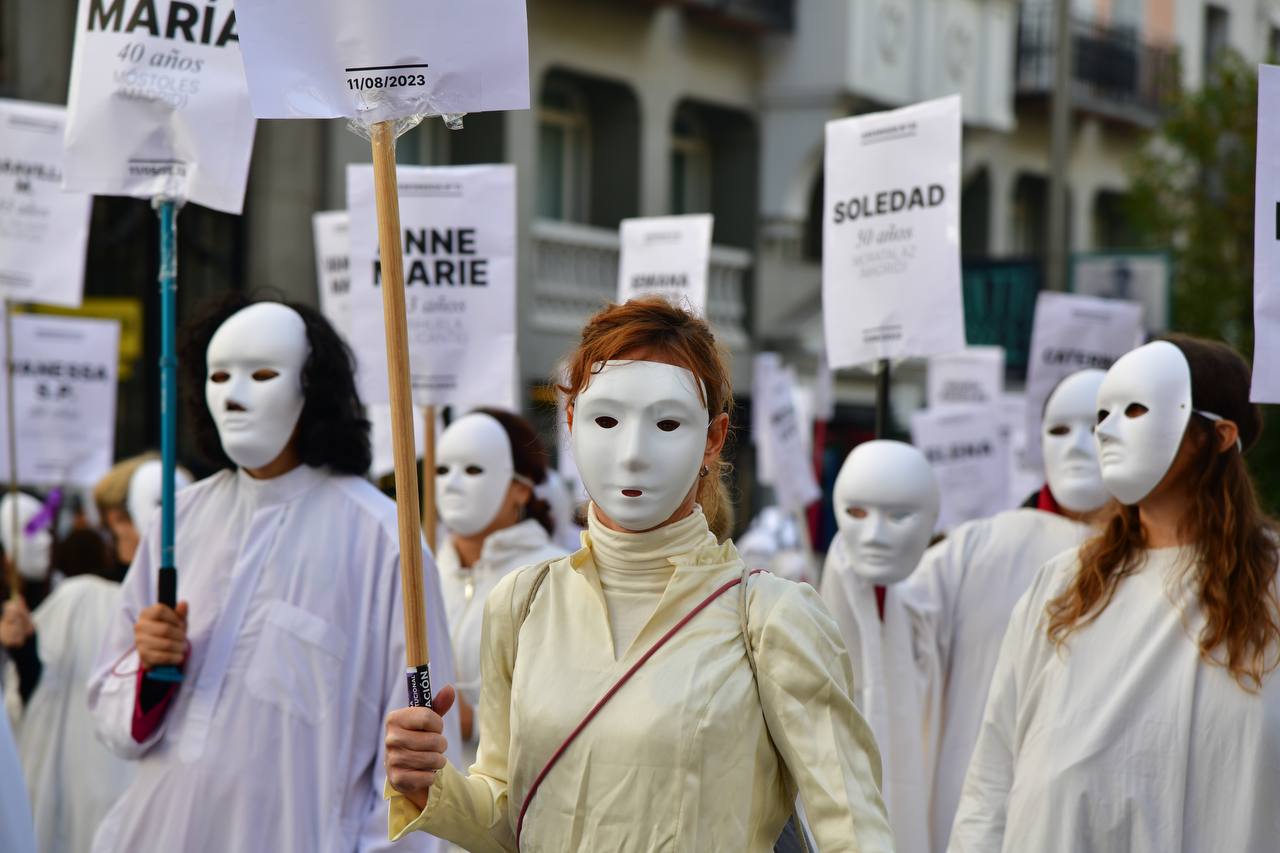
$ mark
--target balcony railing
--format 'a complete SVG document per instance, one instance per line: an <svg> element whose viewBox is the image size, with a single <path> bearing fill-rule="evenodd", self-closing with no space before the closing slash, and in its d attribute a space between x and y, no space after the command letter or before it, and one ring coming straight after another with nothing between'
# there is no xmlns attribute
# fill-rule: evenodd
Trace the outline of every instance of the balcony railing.
<svg viewBox="0 0 1280 853"><path fill-rule="evenodd" d="M685 7L690 13L712 17L726 24L753 30L791 32L794 26L795 0L676 0L679 4Z"/></svg>
<svg viewBox="0 0 1280 853"><path fill-rule="evenodd" d="M532 226L534 249L534 324L543 332L577 335L588 316L616 297L620 252L619 236L616 231L578 224L538 219ZM713 246L711 256L708 285L708 314L718 338L732 350L743 352L748 345L745 323L747 290L753 259L751 253L741 249Z"/></svg>
<svg viewBox="0 0 1280 853"><path fill-rule="evenodd" d="M1072 18L1071 25L1073 106L1091 112L1148 126L1158 123L1170 98L1178 92L1180 86L1177 48L1146 43L1130 28L1103 25ZM1053 4L1024 4L1019 27L1017 81L1019 95L1043 95L1052 91L1055 71L1055 41Z"/></svg>

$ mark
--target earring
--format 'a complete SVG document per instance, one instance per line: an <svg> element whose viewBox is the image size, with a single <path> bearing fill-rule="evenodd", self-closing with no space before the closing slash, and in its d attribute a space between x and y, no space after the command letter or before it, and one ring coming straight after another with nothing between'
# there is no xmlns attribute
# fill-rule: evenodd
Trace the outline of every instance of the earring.
<svg viewBox="0 0 1280 853"><path fill-rule="evenodd" d="M703 478L707 477L710 472L709 466L703 465L700 470L699 477Z"/></svg>

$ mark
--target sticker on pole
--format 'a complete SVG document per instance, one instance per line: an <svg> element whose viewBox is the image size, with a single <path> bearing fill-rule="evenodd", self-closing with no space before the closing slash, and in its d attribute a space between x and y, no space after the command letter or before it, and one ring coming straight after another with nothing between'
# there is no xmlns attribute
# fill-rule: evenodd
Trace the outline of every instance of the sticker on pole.
<svg viewBox="0 0 1280 853"><path fill-rule="evenodd" d="M528 45L525 0L237 0L242 42L254 114L261 118L353 118L367 123L425 115L521 109L529 108Z"/></svg>
<svg viewBox="0 0 1280 853"><path fill-rule="evenodd" d="M659 295L702 316L706 315L708 275L714 218L707 214L624 219L620 227L621 256L619 268L618 301L623 302L639 296Z"/></svg>
<svg viewBox="0 0 1280 853"><path fill-rule="evenodd" d="M1010 447L1002 433L1001 419L987 406L949 406L943 408L918 411L912 414L910 425L912 442L926 456L938 480L941 496L938 530L948 530L966 521L990 516L1007 508Z"/></svg>
<svg viewBox="0 0 1280 853"><path fill-rule="evenodd" d="M13 392L18 466L17 479L24 484L39 486L76 486L90 488L109 470L113 460L120 326L118 321L25 314L12 316L13 348ZM7 418L0 416L0 447L7 447ZM9 478L7 455L0 453L0 475ZM4 396L0 393L0 415L4 415Z"/></svg>
<svg viewBox="0 0 1280 853"><path fill-rule="evenodd" d="M507 165L453 167L398 167L398 176L411 382L414 402L420 405L514 405L516 350L516 252L515 169ZM373 171L370 165L351 165L347 171L351 249L351 342L356 351L361 398L368 404L389 402Z"/></svg>
<svg viewBox="0 0 1280 853"><path fill-rule="evenodd" d="M926 356L962 350L965 344L960 261L959 194L961 139L960 97L953 96L900 109L834 121L826 125L823 273L823 316L827 351L832 368L866 365L876 360Z"/></svg>
<svg viewBox="0 0 1280 853"><path fill-rule="evenodd" d="M76 308L82 301L84 269L92 202L90 194L62 191L64 157L62 147L66 113L63 107L0 99L0 298Z"/></svg>
<svg viewBox="0 0 1280 853"><path fill-rule="evenodd" d="M1251 401L1258 403L1280 403L1280 66L1264 65L1259 67L1255 215L1254 306L1255 340Z"/></svg>
<svg viewBox="0 0 1280 853"><path fill-rule="evenodd" d="M72 67L65 146L67 158L65 188L97 194L147 198L168 197L235 214L241 213L255 128L241 60L235 13L230 2L196 4L174 0L80 0Z"/></svg>
<svg viewBox="0 0 1280 853"><path fill-rule="evenodd" d="M1106 370L1122 355L1142 343L1144 335L1141 303L1062 293L1042 292L1037 299L1029 350L1026 389L1026 418L1027 464L1037 469L1043 464L1040 437L1044 405L1057 384L1072 373L1091 368Z"/></svg>

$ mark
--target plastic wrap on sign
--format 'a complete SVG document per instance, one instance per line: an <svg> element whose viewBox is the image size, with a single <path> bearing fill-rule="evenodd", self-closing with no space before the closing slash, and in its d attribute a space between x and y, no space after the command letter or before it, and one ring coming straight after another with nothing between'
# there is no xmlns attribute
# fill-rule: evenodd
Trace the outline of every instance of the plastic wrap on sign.
<svg viewBox="0 0 1280 853"><path fill-rule="evenodd" d="M80 0L69 94L64 187L93 194L186 200L232 214L241 213L255 128L240 53L235 12L230 2L195 4L173 0Z"/></svg>
<svg viewBox="0 0 1280 853"><path fill-rule="evenodd" d="M242 43L254 114L262 118L349 118L362 125L423 116L527 108L529 104L527 25L524 0L360 0L237 0Z"/></svg>

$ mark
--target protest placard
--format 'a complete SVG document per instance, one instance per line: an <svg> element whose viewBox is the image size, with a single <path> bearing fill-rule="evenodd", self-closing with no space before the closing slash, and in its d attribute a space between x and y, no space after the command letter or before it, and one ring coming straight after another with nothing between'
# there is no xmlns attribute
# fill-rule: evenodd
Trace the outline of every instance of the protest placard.
<svg viewBox="0 0 1280 853"><path fill-rule="evenodd" d="M927 369L926 399L929 409L946 405L984 404L998 402L1003 392L1005 365L1005 355L1002 346L973 346L960 351L929 357Z"/></svg>
<svg viewBox="0 0 1280 853"><path fill-rule="evenodd" d="M230 2L197 5L179 0L80 0L68 103L65 187L94 194L179 199L235 214L241 213L255 128L241 59L235 12Z"/></svg>
<svg viewBox="0 0 1280 853"><path fill-rule="evenodd" d="M891 111L857 116L828 123L826 131L823 266L823 315L827 352L832 368L866 365L877 360L925 356L961 350L965 345L960 269L959 196L961 125L960 98L954 96Z"/></svg>
<svg viewBox="0 0 1280 853"><path fill-rule="evenodd" d="M92 195L62 190L64 159L62 144L66 115L63 107L0 99L0 298L74 308L81 304Z"/></svg>
<svg viewBox="0 0 1280 853"><path fill-rule="evenodd" d="M1007 508L1008 492L1009 446L1001 434L1001 419L993 416L988 406L949 406L944 408L921 410L912 414L910 424L912 443L924 453L936 475L941 493L941 509L938 522L938 530L948 530L965 521L990 516Z"/></svg>
<svg viewBox="0 0 1280 853"><path fill-rule="evenodd" d="M1029 351L1025 416L1027 444L1027 464L1039 468L1042 464L1040 430L1044 405L1057 384L1070 374L1089 368L1107 370L1116 359L1141 343L1143 338L1141 303L1063 293L1043 292L1038 296Z"/></svg>
<svg viewBox="0 0 1280 853"><path fill-rule="evenodd" d="M17 480L24 484L43 487L70 486L92 488L113 463L120 323L116 321L16 313L10 320L13 337L13 421L16 426ZM0 447L8 446L7 417L0 417ZM0 453L0 480L9 478L8 457ZM0 415L6 403L0 394Z"/></svg>
<svg viewBox="0 0 1280 853"><path fill-rule="evenodd" d="M1251 401L1259 403L1280 403L1280 66L1263 65L1259 68L1255 205L1254 302L1255 342L1251 396Z"/></svg>
<svg viewBox="0 0 1280 853"><path fill-rule="evenodd" d="M237 9L243 23L241 36L255 114L263 118L358 118L369 123L418 115L526 109L529 105L527 24L524 0L361 0L238 0Z"/></svg>
<svg viewBox="0 0 1280 853"><path fill-rule="evenodd" d="M624 302L637 296L660 295L705 317L708 291L708 275L714 218L710 215L693 215L624 219L620 227L621 251L618 286L618 302Z"/></svg>
<svg viewBox="0 0 1280 853"><path fill-rule="evenodd" d="M479 405L512 406L515 382L515 249L515 170L509 165L450 167L399 167L398 174L411 381L414 402L420 405L451 405L464 408ZM388 401L377 232L375 228L373 172L370 166L348 166L351 255L351 342L356 351L361 397L368 404Z"/></svg>

